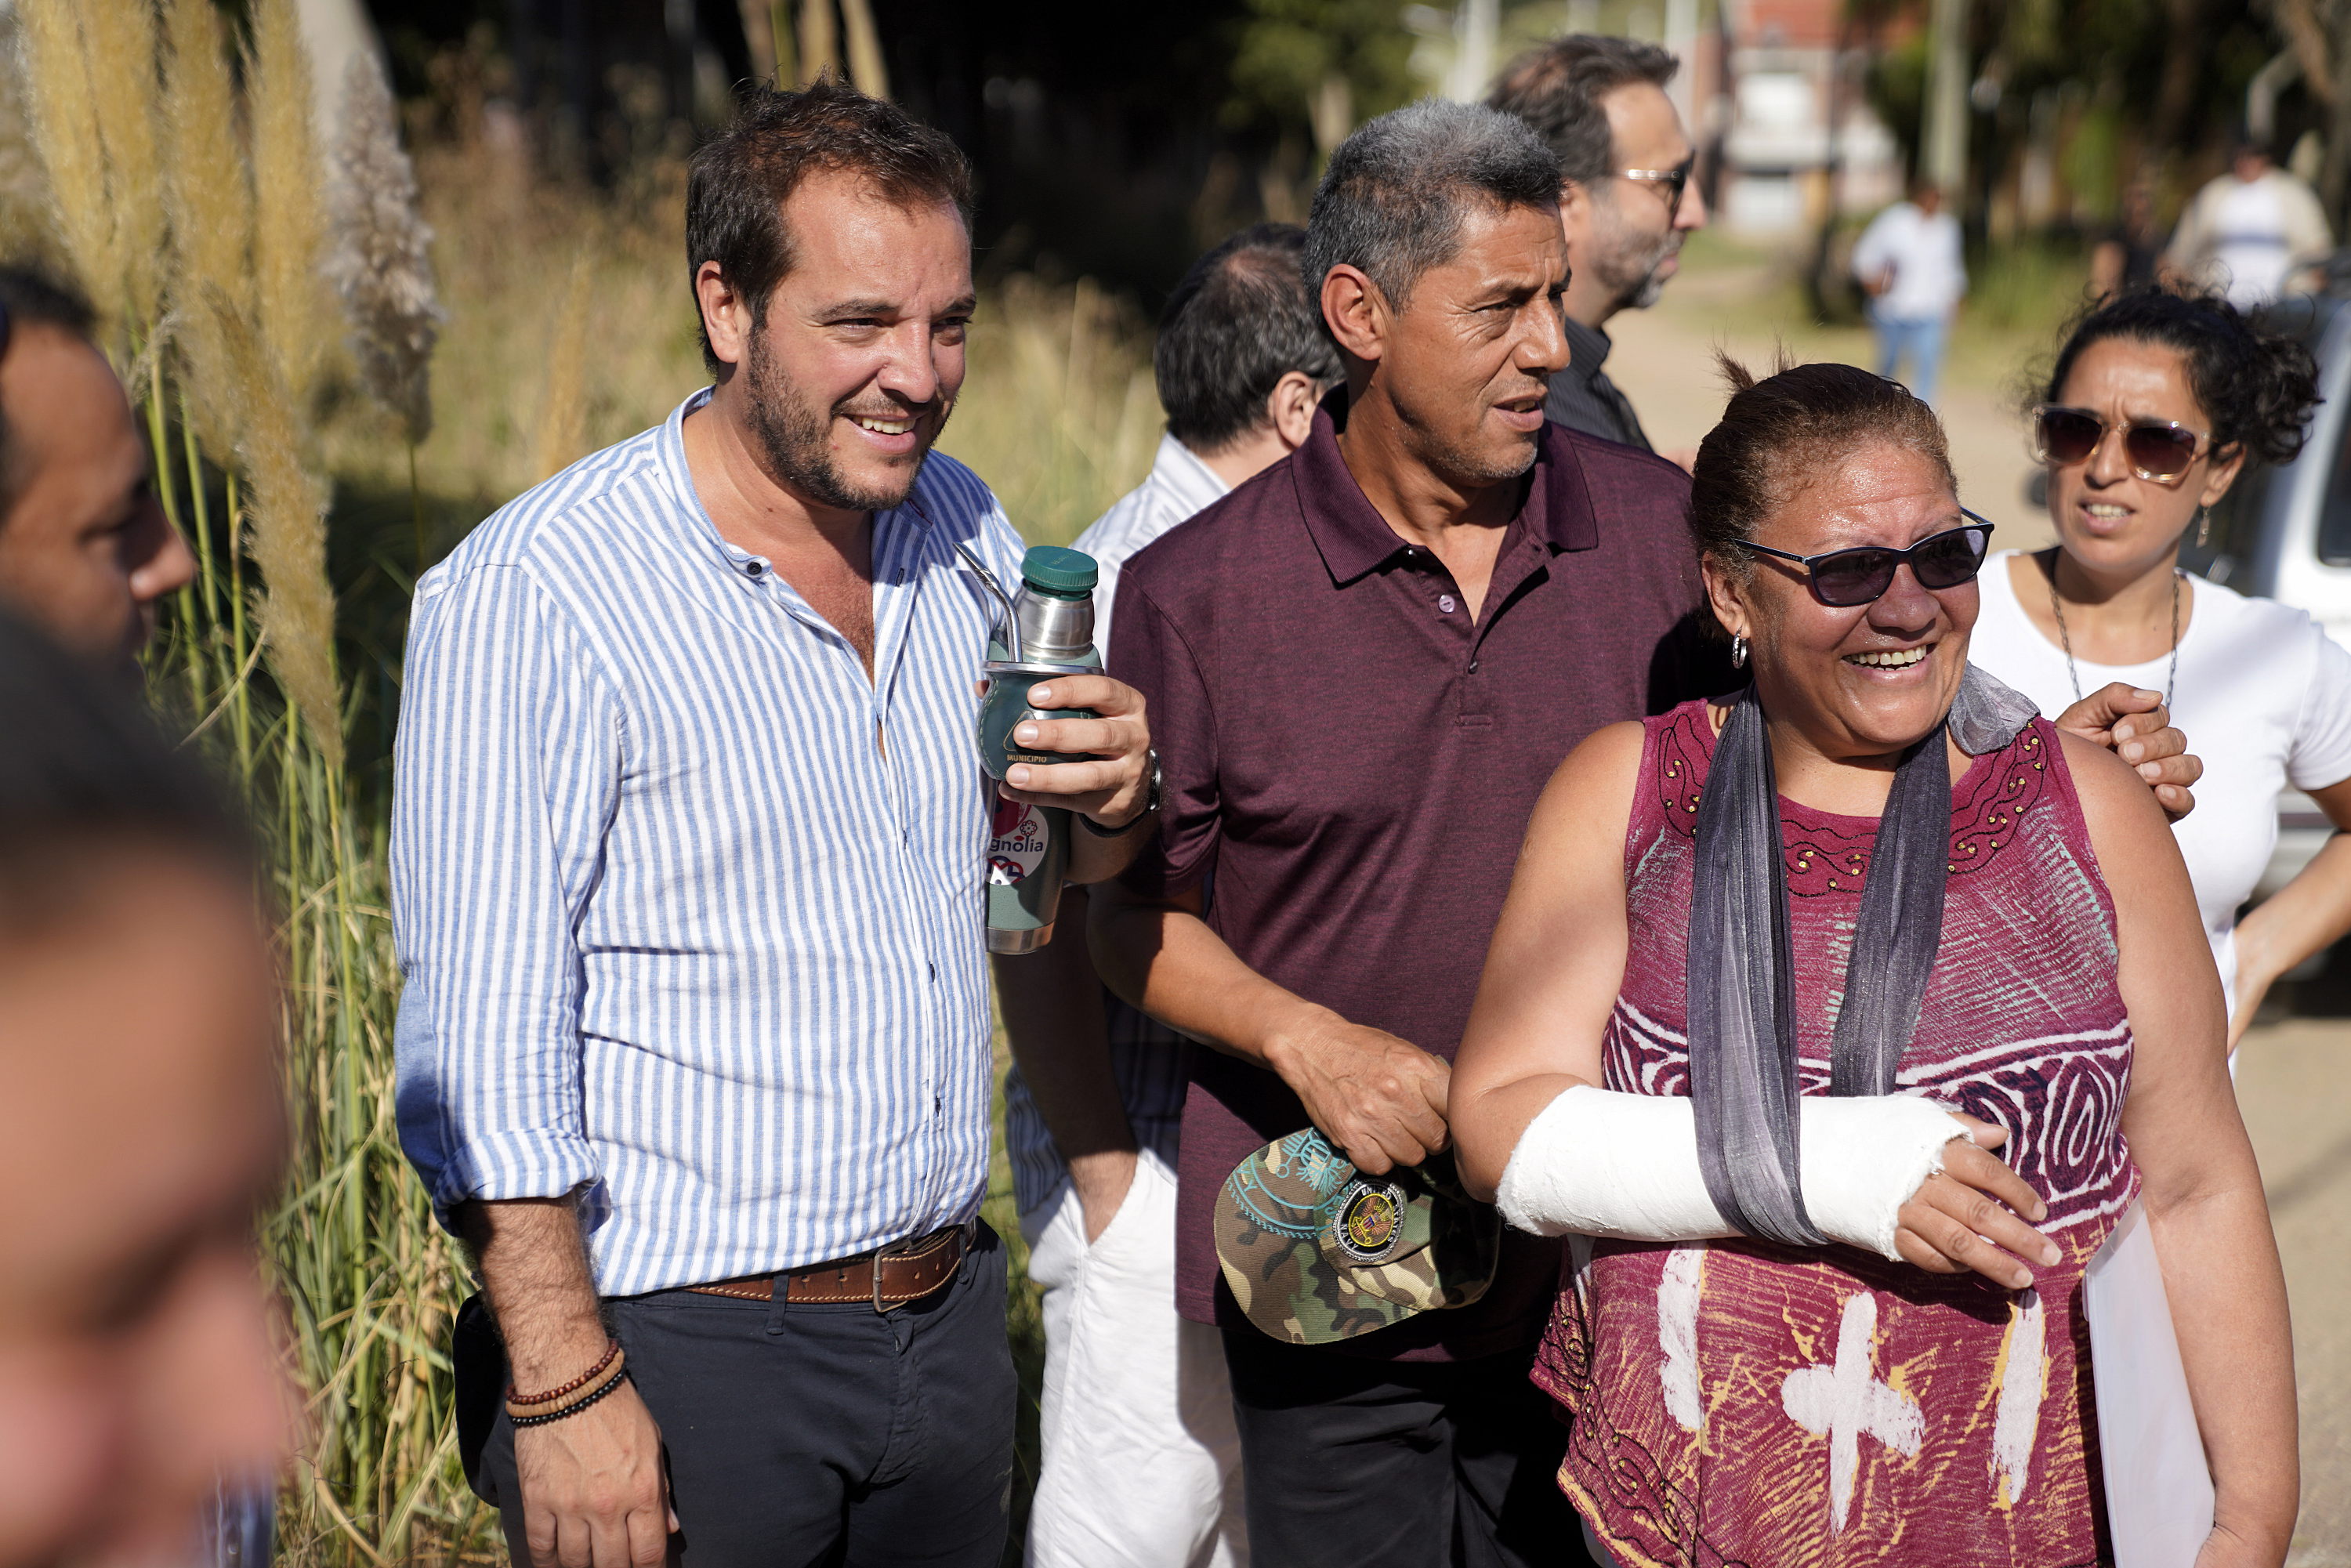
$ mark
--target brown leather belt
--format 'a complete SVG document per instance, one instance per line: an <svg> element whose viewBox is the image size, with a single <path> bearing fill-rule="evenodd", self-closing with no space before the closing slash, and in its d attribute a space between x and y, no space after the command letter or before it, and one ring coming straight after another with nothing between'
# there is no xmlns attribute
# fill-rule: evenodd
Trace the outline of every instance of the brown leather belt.
<svg viewBox="0 0 2351 1568"><path fill-rule="evenodd" d="M685 1288L691 1291L747 1301L773 1301L777 1279L784 1281L785 1301L795 1304L871 1302L878 1312L930 1296L953 1280L969 1247L974 1228L967 1223L855 1256L772 1275L749 1276Z"/></svg>

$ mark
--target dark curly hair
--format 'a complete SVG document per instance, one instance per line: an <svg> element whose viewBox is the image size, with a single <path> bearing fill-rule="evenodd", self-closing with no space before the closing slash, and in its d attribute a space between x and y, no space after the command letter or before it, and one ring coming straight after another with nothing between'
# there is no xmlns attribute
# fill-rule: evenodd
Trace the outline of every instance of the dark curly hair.
<svg viewBox="0 0 2351 1568"><path fill-rule="evenodd" d="M2085 308L2070 325L2045 382L2043 400L2055 402L2081 352L2099 341L2116 339L2171 348L2182 356L2191 392L2210 422L2211 450L2223 462L2241 449L2262 464L2276 465L2290 462L2301 452L2312 411L2320 400L2314 356L2294 337L2265 331L2216 292L2151 282L2133 287Z"/></svg>
<svg viewBox="0 0 2351 1568"><path fill-rule="evenodd" d="M1895 444L1928 460L1957 494L1945 432L1933 411L1901 384L1854 366L1838 363L1792 364L1782 349L1769 377L1759 380L1746 366L1718 350L1717 363L1733 392L1719 422L1698 446L1687 517L1698 553L1742 580L1752 570L1752 556L1734 546L1751 538L1766 517L1815 479L1834 472L1843 459L1872 444Z"/></svg>

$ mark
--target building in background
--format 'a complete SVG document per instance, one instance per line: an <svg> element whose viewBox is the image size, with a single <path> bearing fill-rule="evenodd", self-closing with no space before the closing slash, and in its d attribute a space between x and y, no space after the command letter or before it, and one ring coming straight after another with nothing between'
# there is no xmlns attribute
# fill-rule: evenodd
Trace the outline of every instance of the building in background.
<svg viewBox="0 0 2351 1568"><path fill-rule="evenodd" d="M1905 179L1897 140L1873 110L1863 89L1864 74L1882 41L1850 25L1844 0L1723 0L1720 30L1728 63L1729 91L1712 110L1721 131L1717 221L1729 233L1758 236L1786 235L1816 229L1831 213L1866 214L1898 198Z"/></svg>

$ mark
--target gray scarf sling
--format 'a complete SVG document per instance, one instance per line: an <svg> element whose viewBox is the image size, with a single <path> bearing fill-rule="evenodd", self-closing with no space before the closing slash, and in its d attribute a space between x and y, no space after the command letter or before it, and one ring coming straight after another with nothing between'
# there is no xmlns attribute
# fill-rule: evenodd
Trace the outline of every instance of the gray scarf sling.
<svg viewBox="0 0 2351 1568"><path fill-rule="evenodd" d="M1708 1191L1727 1222L1749 1236L1795 1245L1825 1245L1805 1210L1799 1180L1798 1078L1789 904L1775 777L1764 717L1752 685L1739 696L1717 742L1698 813L1687 974L1688 1047L1699 1159ZM1940 938L1951 814L1951 785L1943 741L1946 729L1963 752L1975 757L2006 747L2038 712L2030 701L1970 664L1945 722L1910 749L1899 763L1870 860L1832 1047L1831 1094L1871 1096L1893 1093L1900 1057L1915 1029Z"/></svg>

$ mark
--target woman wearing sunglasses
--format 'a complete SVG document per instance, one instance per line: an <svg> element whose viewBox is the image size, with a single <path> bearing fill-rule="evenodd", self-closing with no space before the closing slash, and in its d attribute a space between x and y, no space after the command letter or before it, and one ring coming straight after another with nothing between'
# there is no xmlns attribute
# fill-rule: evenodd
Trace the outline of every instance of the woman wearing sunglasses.
<svg viewBox="0 0 2351 1568"><path fill-rule="evenodd" d="M2284 890L2237 921L2274 848L2276 800L2288 783L2308 792L2337 827L2351 827L2351 656L2303 612L2185 574L2176 565L2182 542L2236 481L2248 459L2283 464L2299 452L2316 392L2312 356L2294 340L2262 334L2220 298L2145 287L2092 308L2068 333L2032 420L2036 453L2046 467L2054 549L1998 556L1986 569L1973 661L2054 715L2084 693L2116 681L2164 693L2173 720L2205 763L2196 810L2175 827L2231 1008L2231 1050L2274 979L2351 931L2351 838L2335 838Z"/></svg>
<svg viewBox="0 0 2351 1568"><path fill-rule="evenodd" d="M1573 1263L1536 1375L1575 1416L1561 1484L1615 1563L1970 1568L2092 1564L2105 1549L2082 1283L2087 1262L2139 1201L2157 1243L2218 1500L2216 1527L2187 1531L2199 1568L2276 1568L2296 1509L2295 1414L2283 1288L2254 1161L2221 1062L2225 1017L2189 880L2160 810L2131 769L1968 664L1989 527L1959 508L1940 424L1907 392L1850 366L1805 365L1739 388L1697 460L1690 512L1711 608L1754 677L1745 691L1597 733L1562 765L1535 811L1450 1086L1461 1173L1521 1228L1571 1236Z"/></svg>

